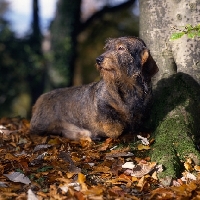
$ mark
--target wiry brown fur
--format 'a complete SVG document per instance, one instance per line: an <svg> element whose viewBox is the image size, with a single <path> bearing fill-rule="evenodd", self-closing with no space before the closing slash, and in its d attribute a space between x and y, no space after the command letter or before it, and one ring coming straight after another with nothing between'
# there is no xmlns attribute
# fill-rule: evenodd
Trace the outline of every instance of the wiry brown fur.
<svg viewBox="0 0 200 200"><path fill-rule="evenodd" d="M33 111L31 121L31 133L46 134L52 134L61 135L71 139L78 139L86 137L90 137L94 139L98 137L108 137L115 138L119 136L124 132L135 132L140 125L142 120L148 112L149 106L151 99L151 78L158 70L157 66L145 44L141 39L134 37L123 37L119 38L108 40L105 46L105 53L104 53L96 59L97 63L97 67L102 77L102 80L87 85L76 87L57 89L40 96L33 108Z"/></svg>

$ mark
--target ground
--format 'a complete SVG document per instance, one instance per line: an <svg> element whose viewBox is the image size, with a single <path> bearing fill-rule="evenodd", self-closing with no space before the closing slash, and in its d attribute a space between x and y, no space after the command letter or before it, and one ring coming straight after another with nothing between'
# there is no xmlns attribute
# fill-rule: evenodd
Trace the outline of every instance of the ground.
<svg viewBox="0 0 200 200"><path fill-rule="evenodd" d="M136 200L151 199L196 199L200 198L200 178L198 171L200 167L189 162L185 162L185 171L181 179L173 179L172 186L164 187L158 179L159 171L162 171L162 165L152 161L151 157L147 156L156 143L150 133L140 133L140 136L131 137L127 135L115 140L108 138L100 142L93 142L89 140L73 141L63 138L53 136L43 137L29 134L29 121L18 118L2 118L0 121L1 140L0 155L0 199L76 199L80 200L87 199L132 199ZM195 176L190 173L195 171Z"/></svg>

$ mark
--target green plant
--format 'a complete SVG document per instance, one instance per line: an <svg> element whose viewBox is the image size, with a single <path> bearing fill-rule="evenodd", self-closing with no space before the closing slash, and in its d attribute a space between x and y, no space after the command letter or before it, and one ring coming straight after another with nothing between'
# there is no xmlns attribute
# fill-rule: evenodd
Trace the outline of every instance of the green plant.
<svg viewBox="0 0 200 200"><path fill-rule="evenodd" d="M184 35L185 35L189 36L187 37L190 38L194 39L196 37L200 37L200 24L195 25L197 26L191 26L193 25L190 24L186 25L183 29L183 30L178 29L174 27L173 27L174 29L179 31L180 32L176 32L171 35L170 40L175 40L180 38Z"/></svg>

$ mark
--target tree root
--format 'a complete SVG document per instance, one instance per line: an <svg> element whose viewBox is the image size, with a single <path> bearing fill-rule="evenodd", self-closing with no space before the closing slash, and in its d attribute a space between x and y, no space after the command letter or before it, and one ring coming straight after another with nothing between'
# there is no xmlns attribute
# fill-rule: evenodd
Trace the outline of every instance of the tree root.
<svg viewBox="0 0 200 200"><path fill-rule="evenodd" d="M169 78L159 81L155 90L155 100L151 115L150 126L154 127L153 136L155 139L155 143L153 146L151 153L151 157L152 161L155 161L164 166L164 171L161 173L159 173L159 178L164 180L168 179L167 183L168 185L171 179L180 176L182 171L184 170L184 162L187 158L191 158L196 165L199 165L200 161L200 154L196 147L200 133L200 86L188 75L181 73L179 73L174 75Z"/></svg>

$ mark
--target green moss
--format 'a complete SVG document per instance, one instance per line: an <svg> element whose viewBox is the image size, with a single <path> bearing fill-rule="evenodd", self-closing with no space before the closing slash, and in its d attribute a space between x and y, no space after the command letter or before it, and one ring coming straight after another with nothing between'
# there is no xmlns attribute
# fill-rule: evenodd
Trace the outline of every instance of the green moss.
<svg viewBox="0 0 200 200"><path fill-rule="evenodd" d="M200 121L198 117L200 110L200 88L192 78L185 74L179 73L167 79L161 80L155 92L155 100L153 108L150 122L150 126L154 127L153 136L155 139L155 143L151 152L151 160L164 165L165 170L158 176L162 178L166 176L173 177L179 176L183 169L183 165L182 162L188 157L192 157L197 163L200 159L200 155L195 146L195 141L200 133L199 128Z"/></svg>

